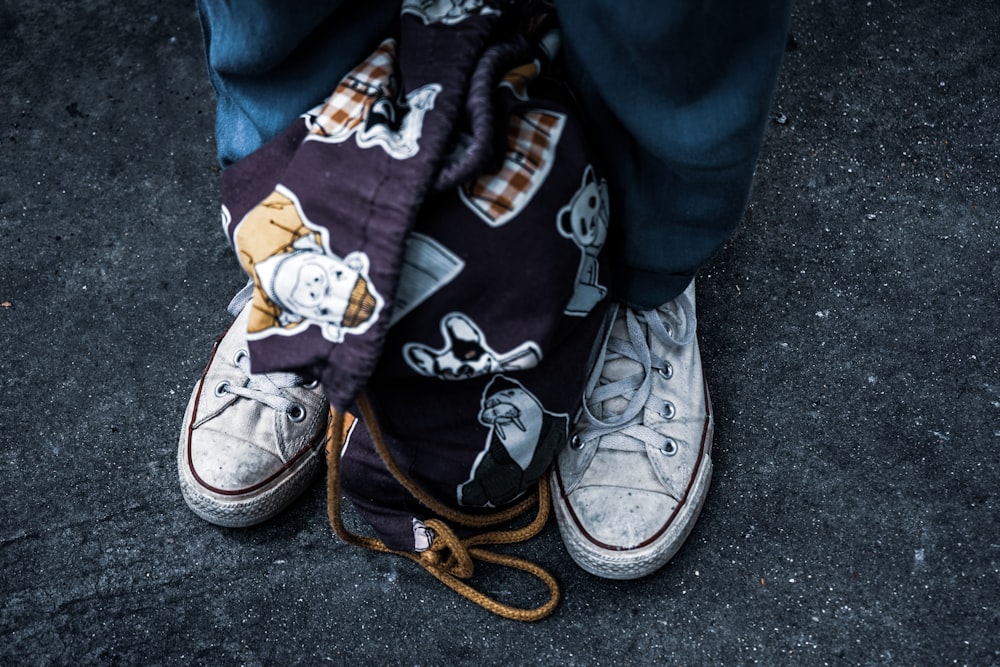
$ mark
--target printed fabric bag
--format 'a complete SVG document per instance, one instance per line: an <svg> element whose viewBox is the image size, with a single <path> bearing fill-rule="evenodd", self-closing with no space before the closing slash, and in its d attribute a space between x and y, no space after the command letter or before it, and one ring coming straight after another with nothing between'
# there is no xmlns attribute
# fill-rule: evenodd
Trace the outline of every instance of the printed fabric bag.
<svg viewBox="0 0 1000 667"><path fill-rule="evenodd" d="M292 370L321 381L332 405L329 449L331 522L338 534L354 543L411 557L453 588L509 619L531 620L552 612L559 596L553 577L530 562L484 550L481 545L520 541L539 532L549 507L544 474L569 436L585 382L590 352L603 322L609 282L600 254L608 228L607 188L568 89L547 73L559 36L537 4L405 0L396 32L339 82L325 103L300 117L285 132L223 173L223 222L241 264L255 285L247 339L254 373ZM507 564L541 578L551 591L549 602L528 611L478 595L465 581L472 573L472 557ZM340 486L378 537L349 534L339 517ZM537 518L523 529L481 532L526 510L538 503Z"/></svg>

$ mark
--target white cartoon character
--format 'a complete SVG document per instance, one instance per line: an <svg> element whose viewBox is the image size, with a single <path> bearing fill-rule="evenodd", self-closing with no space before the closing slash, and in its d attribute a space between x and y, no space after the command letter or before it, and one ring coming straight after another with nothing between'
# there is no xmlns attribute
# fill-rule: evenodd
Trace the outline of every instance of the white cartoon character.
<svg viewBox="0 0 1000 667"><path fill-rule="evenodd" d="M232 222L232 215L230 211L224 203L221 207L220 216L220 221L223 229L223 233L228 234L229 228Z"/></svg>
<svg viewBox="0 0 1000 667"><path fill-rule="evenodd" d="M404 98L399 90L396 75L396 42L390 39L384 41L366 60L344 77L322 107L308 111L304 117L310 133L305 140L339 144L353 136L360 148L381 147L392 158L403 160L417 155L425 116L432 108L442 86L435 83L426 84L407 93Z"/></svg>
<svg viewBox="0 0 1000 667"><path fill-rule="evenodd" d="M558 231L578 245L582 254L577 274L575 291L565 310L566 315L584 316L607 295L607 288L599 284L599 267L598 256L607 236L609 220L609 209L607 184L605 180L597 181L592 167L588 165L584 173L580 189L575 193L569 204L561 209L558 216Z"/></svg>
<svg viewBox="0 0 1000 667"><path fill-rule="evenodd" d="M452 313L442 318L440 328L446 346L438 350L419 343L408 343L403 346L403 356L410 367L420 374L445 380L460 380L497 372L525 369L536 366L542 357L541 348L535 343L530 341L523 343L505 354L500 354L489 347L481 330L472 320L462 313Z"/></svg>
<svg viewBox="0 0 1000 667"><path fill-rule="evenodd" d="M422 521L412 516L411 521L411 526L413 531L414 541L414 552L420 552L425 551L430 548L434 538L434 531L426 526Z"/></svg>
<svg viewBox="0 0 1000 667"><path fill-rule="evenodd" d="M498 10L487 5L486 0L404 0L401 11L404 14L411 14L419 17L427 25L434 23L442 23L448 25L459 23L469 16L474 15L499 14Z"/></svg>
<svg viewBox="0 0 1000 667"><path fill-rule="evenodd" d="M433 107L435 99L442 87L437 84L427 84L408 93L404 105L389 97L381 97L374 102L365 121L364 127L356 134L356 141L361 148L380 146L392 157L401 160L411 157L418 152L424 117Z"/></svg>
<svg viewBox="0 0 1000 667"><path fill-rule="evenodd" d="M547 412L535 396L518 382L504 376L497 376L485 387L478 421L490 429L485 448L476 458L469 479L458 487L458 503L468 506L498 506L513 500L536 483L568 438L568 415Z"/></svg>
<svg viewBox="0 0 1000 667"><path fill-rule="evenodd" d="M369 279L369 256L360 250L341 256L331 251L328 230L310 222L294 192L279 184L274 191L242 219L233 235L241 265L254 280L254 308L248 326L248 337L255 340L274 334L293 335L313 324L318 325L323 336L332 342L342 342L345 334L363 334L377 321L384 301Z"/></svg>
<svg viewBox="0 0 1000 667"><path fill-rule="evenodd" d="M368 288L367 273L370 261L363 252L352 252L342 258L324 252L311 236L304 236L294 242L292 252L275 255L256 264L255 269L260 285L271 301L281 309L279 324L283 326L304 321L319 324L325 337L333 342L342 342L346 333L361 334L371 326L381 305L379 296Z"/></svg>

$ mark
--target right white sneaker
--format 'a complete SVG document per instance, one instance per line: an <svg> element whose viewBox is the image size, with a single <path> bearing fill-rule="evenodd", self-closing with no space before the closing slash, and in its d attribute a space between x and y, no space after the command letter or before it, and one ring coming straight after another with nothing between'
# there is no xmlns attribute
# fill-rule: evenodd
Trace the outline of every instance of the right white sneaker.
<svg viewBox="0 0 1000 667"><path fill-rule="evenodd" d="M586 387L582 415L569 445L559 455L551 473L555 516L564 542L572 558L587 572L610 579L635 579L656 571L673 556L690 533L706 497L712 471L711 452L714 425L709 394L705 383L696 334L694 282L681 296L653 311L636 312L624 306L614 306L609 316L610 324Z"/></svg>
<svg viewBox="0 0 1000 667"><path fill-rule="evenodd" d="M181 489L186 502L195 513L211 523L231 527L244 527L265 521L281 511L304 491L323 468L328 404L321 386L317 383L306 384L303 378L292 373L250 374L246 335L252 293L249 285L232 300L228 310L237 317L228 330L216 343L209 363L190 398L179 439L178 468Z"/></svg>

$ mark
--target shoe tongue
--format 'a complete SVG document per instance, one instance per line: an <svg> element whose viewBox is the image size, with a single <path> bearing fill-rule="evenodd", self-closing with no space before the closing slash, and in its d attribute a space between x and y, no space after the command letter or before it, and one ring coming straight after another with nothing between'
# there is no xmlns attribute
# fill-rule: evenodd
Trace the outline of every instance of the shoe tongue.
<svg viewBox="0 0 1000 667"><path fill-rule="evenodd" d="M601 386L634 377L634 382L622 387L623 392L633 390L641 384L646 370L641 362L628 357L612 353L611 356L618 357L606 361L601 375ZM622 414L628 406L629 400L627 396L620 394L603 400L601 407L602 417L606 418ZM624 317L617 319L612 328L611 337L617 341L617 346L623 346L628 350L632 350L633 346ZM644 335L646 334L645 325L640 323Z"/></svg>

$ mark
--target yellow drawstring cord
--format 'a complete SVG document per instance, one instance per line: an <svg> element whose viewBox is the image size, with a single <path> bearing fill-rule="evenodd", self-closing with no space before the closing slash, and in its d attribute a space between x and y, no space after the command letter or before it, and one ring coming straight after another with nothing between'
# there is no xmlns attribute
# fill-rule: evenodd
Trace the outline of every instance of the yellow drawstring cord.
<svg viewBox="0 0 1000 667"><path fill-rule="evenodd" d="M445 585L491 612L505 618L521 621L537 621L551 614L559 602L560 590L554 577L543 568L526 560L480 548L480 545L520 543L536 536L547 522L550 502L548 480L543 476L539 482L538 493L501 512L489 515L471 515L459 512L436 501L409 479L393 460L379 428L367 396L363 394L359 401L362 420L368 429L378 453L394 477L419 501L438 515L464 526L480 528L504 522L523 514L537 501L539 510L531 523L519 529L485 532L461 539L440 519L428 519L424 525L433 531L434 536L428 549L418 553L389 549L380 539L353 534L343 523L340 510L340 461L347 430L344 414L331 409L328 427L328 513L331 526L338 537L351 544L380 552L396 554L417 562ZM549 588L549 599L537 607L526 609L504 604L482 593L463 581L473 575L473 558L487 562L524 571L542 581Z"/></svg>

